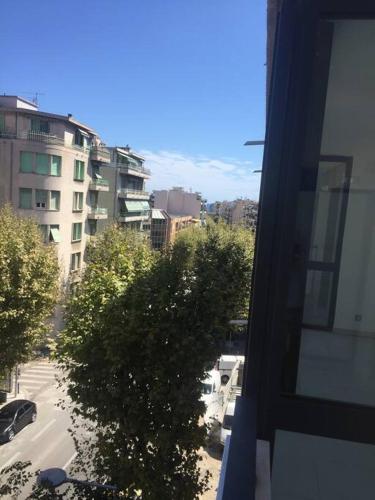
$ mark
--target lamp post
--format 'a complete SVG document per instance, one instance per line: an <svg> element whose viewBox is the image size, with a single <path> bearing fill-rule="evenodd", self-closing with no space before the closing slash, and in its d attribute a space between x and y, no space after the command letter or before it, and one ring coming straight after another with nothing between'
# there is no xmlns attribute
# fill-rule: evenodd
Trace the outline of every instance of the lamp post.
<svg viewBox="0 0 375 500"><path fill-rule="evenodd" d="M114 491L118 490L117 486L101 484L94 481L89 481L79 480L72 478L68 477L66 473L63 469L59 468L50 468L40 472L37 478L37 482L38 486L45 487L49 487L56 488L66 483L79 484L84 486L88 486Z"/></svg>

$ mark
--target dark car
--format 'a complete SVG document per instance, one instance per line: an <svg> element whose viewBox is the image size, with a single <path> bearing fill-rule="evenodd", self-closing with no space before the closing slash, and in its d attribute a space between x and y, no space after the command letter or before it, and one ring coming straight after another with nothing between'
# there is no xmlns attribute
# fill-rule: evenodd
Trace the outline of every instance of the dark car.
<svg viewBox="0 0 375 500"><path fill-rule="evenodd" d="M0 409L0 442L10 441L14 438L15 434L28 424L35 421L37 416L36 403L26 400L16 400L9 403Z"/></svg>

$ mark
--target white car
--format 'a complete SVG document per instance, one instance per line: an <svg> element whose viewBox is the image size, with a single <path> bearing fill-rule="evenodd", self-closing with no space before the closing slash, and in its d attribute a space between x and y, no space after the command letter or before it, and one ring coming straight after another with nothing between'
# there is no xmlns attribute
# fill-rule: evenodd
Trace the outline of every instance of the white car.
<svg viewBox="0 0 375 500"><path fill-rule="evenodd" d="M222 425L220 436L220 441L222 445L225 445L225 441L227 436L231 434L232 429L232 425L234 416L236 400L232 400L228 402L225 412Z"/></svg>

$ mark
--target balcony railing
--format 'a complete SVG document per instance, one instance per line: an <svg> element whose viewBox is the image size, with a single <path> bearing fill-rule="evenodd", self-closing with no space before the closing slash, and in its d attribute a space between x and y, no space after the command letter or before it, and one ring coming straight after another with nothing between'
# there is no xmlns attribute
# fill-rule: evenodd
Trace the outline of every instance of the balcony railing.
<svg viewBox="0 0 375 500"><path fill-rule="evenodd" d="M91 151L90 153L93 160L101 161L110 162L110 153L108 149L102 146L93 146L91 147Z"/></svg>
<svg viewBox="0 0 375 500"><path fill-rule="evenodd" d="M136 212L129 212L125 210L121 210L120 213L120 217L148 217L150 213L148 210Z"/></svg>
<svg viewBox="0 0 375 500"><path fill-rule="evenodd" d="M149 176L151 175L151 171L143 166L142 165L138 165L131 163L116 163L116 167L117 167L127 172L127 171L131 170L136 171Z"/></svg>
<svg viewBox="0 0 375 500"><path fill-rule="evenodd" d="M65 146L65 142L63 138L58 137L55 135L38 131L28 130L18 134L18 138L20 139L56 145Z"/></svg>
<svg viewBox="0 0 375 500"><path fill-rule="evenodd" d="M91 215L107 215L108 213L108 212L107 208L91 207L90 206L88 213Z"/></svg>
<svg viewBox="0 0 375 500"><path fill-rule="evenodd" d="M126 188L121 188L123 189L119 189L118 194L121 195L134 197L147 198L149 197L149 193L145 191Z"/></svg>
<svg viewBox="0 0 375 500"><path fill-rule="evenodd" d="M106 179L92 179L90 183L98 186L109 186L109 181Z"/></svg>

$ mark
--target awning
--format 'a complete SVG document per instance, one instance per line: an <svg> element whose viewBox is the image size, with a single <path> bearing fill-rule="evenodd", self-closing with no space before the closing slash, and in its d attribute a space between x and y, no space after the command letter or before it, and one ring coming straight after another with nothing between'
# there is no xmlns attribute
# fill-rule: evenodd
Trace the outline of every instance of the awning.
<svg viewBox="0 0 375 500"><path fill-rule="evenodd" d="M56 243L62 242L61 241L61 236L59 230L60 229L55 228L51 228L50 231L50 240L51 240Z"/></svg>
<svg viewBox="0 0 375 500"><path fill-rule="evenodd" d="M79 133L83 136L88 138L90 137L88 133L85 131L79 128L78 129Z"/></svg>
<svg viewBox="0 0 375 500"><path fill-rule="evenodd" d="M143 208L143 202L137 201L125 201L125 205L128 212L140 212L146 209Z"/></svg>
<svg viewBox="0 0 375 500"><path fill-rule="evenodd" d="M164 220L166 218L162 212L161 211L161 210L156 209L152 209L152 219L160 220Z"/></svg>
<svg viewBox="0 0 375 500"><path fill-rule="evenodd" d="M143 208L143 210L150 210L150 206L148 202L146 201L141 201L140 203L142 204Z"/></svg>

